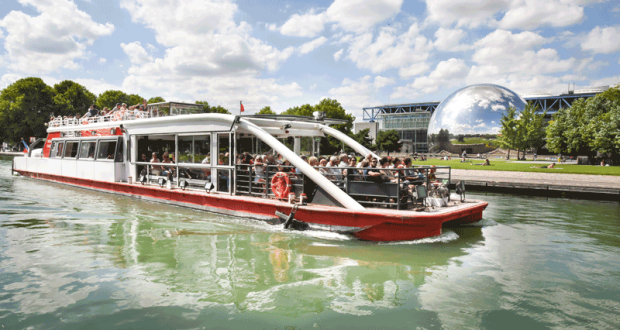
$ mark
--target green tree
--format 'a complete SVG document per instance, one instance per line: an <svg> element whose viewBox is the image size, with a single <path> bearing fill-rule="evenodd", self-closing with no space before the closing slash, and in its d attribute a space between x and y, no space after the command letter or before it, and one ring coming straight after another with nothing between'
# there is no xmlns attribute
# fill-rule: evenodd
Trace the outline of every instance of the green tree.
<svg viewBox="0 0 620 330"><path fill-rule="evenodd" d="M269 107L271 106L266 106L260 110L257 114L273 115L277 114Z"/></svg>
<svg viewBox="0 0 620 330"><path fill-rule="evenodd" d="M287 109L287 110L281 113L283 115L287 115L306 116L313 116L313 112L316 111L312 105L308 104L304 104L304 105Z"/></svg>
<svg viewBox="0 0 620 330"><path fill-rule="evenodd" d="M398 151L402 146L402 142L400 142L400 136L396 130L386 130L384 131L379 131L377 136L376 143L377 147L382 151L387 151L389 157L390 152Z"/></svg>
<svg viewBox="0 0 620 330"><path fill-rule="evenodd" d="M537 114L538 106L534 106L530 101L524 109L522 118L527 118L527 122L525 124L525 141L526 147L534 150L538 150L544 145L545 141L544 118L546 114L546 110L543 114Z"/></svg>
<svg viewBox="0 0 620 330"><path fill-rule="evenodd" d="M105 107L112 109L118 103L123 103L130 104L130 100L129 95L121 91L115 90L109 90L99 95L96 104L97 108L102 109Z"/></svg>
<svg viewBox="0 0 620 330"><path fill-rule="evenodd" d="M211 107L207 101L197 101L194 103L203 105L202 113L214 113L231 114L228 110L223 107L219 105L215 107Z"/></svg>
<svg viewBox="0 0 620 330"><path fill-rule="evenodd" d="M619 86L613 87L608 89L602 93L598 95L600 97L608 100L613 102L614 101L620 101L620 84Z"/></svg>
<svg viewBox="0 0 620 330"><path fill-rule="evenodd" d="M500 136L497 141L500 146L508 150L507 159L509 159L510 155L510 150L513 149L518 148L519 142L519 138L517 125L518 121L516 117L517 109L514 107L509 107L502 116L500 120Z"/></svg>
<svg viewBox="0 0 620 330"><path fill-rule="evenodd" d="M50 117L52 113L59 114L58 109L54 101L57 92L51 87L45 84L42 79L30 77L18 80L0 92L0 139L6 141L17 142L23 137L26 141L30 136L43 137L47 136L45 123L49 122Z"/></svg>
<svg viewBox="0 0 620 330"><path fill-rule="evenodd" d="M135 94L130 94L129 97L129 102L127 103L130 107L132 105L143 104L143 102L144 98L139 95Z"/></svg>
<svg viewBox="0 0 620 330"><path fill-rule="evenodd" d="M159 103L166 102L166 101L163 97L157 96L155 97L151 97L147 102L148 104L155 103Z"/></svg>
<svg viewBox="0 0 620 330"><path fill-rule="evenodd" d="M369 135L370 130L371 129L368 128L360 130L358 133L350 133L349 136L357 142L363 146L368 149L372 149L373 147L373 143L372 139Z"/></svg>
<svg viewBox="0 0 620 330"><path fill-rule="evenodd" d="M595 157L597 152L606 153L611 153L612 158L617 158L619 153L620 136L620 100L611 100L610 94L601 94L589 99L580 99L574 102L571 107L558 110L546 129L547 137L547 147L551 152L566 153L578 153L586 155L590 158Z"/></svg>
<svg viewBox="0 0 620 330"><path fill-rule="evenodd" d="M54 102L56 103L58 111L55 115L73 115L77 114L82 115L87 111L91 104L95 103L96 96L85 87L79 84L69 80L65 80L53 86L56 93L54 97Z"/></svg>

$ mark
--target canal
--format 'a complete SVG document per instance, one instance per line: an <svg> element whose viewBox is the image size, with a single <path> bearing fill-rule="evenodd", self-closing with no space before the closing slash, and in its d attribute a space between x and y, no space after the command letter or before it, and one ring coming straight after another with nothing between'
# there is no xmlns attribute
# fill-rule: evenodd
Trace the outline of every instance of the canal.
<svg viewBox="0 0 620 330"><path fill-rule="evenodd" d="M10 175L11 158L0 158L0 326L7 329L334 329L479 329L543 329L552 328L620 329L620 207L618 203L484 193L471 193L466 196L490 202L482 221L474 226L445 229L440 237L388 244L361 242L342 235L318 232L291 232L259 222L191 210L24 178Z"/></svg>

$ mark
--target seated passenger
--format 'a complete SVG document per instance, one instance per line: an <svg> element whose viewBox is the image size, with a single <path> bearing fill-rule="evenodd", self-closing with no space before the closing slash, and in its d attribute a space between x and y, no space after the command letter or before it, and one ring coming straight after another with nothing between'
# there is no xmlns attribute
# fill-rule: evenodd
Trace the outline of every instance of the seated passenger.
<svg viewBox="0 0 620 330"><path fill-rule="evenodd" d="M159 176L161 173L161 166L152 165L151 168L151 174ZM152 163L160 163L156 152L152 152L152 157L150 161Z"/></svg>
<svg viewBox="0 0 620 330"><path fill-rule="evenodd" d="M363 171L364 179L367 181L375 182L376 183L389 182L389 179L384 177L380 170L376 167L377 163L377 159L372 159L370 163L370 167Z"/></svg>

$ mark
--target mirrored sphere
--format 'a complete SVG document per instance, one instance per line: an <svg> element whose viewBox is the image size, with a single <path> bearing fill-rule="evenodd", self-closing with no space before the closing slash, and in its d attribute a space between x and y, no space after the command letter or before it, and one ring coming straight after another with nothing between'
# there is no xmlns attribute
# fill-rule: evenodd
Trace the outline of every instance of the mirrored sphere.
<svg viewBox="0 0 620 330"><path fill-rule="evenodd" d="M428 133L429 152L439 152L443 150L453 153L460 154L464 151L471 153L483 153L491 151L497 148L496 138L501 126L500 122L502 116L509 107L514 107L519 111L523 110L526 104L520 96L505 87L491 84L479 84L466 87L456 91L444 99L437 108L431 117Z"/></svg>

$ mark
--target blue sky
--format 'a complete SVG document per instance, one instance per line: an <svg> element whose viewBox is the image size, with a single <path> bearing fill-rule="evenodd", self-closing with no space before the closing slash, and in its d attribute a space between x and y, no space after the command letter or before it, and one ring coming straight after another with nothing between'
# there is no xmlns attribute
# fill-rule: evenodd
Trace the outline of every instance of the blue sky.
<svg viewBox="0 0 620 330"><path fill-rule="evenodd" d="M620 84L620 2L601 0L337 0L333 1L197 0L174 1L154 0L17 0L0 0L0 89L18 79L30 76L42 77L50 86L67 78L81 83L97 94L109 89L118 89L145 97L162 96L167 100L186 101L206 100L213 105L221 105L236 113L241 99L248 114L270 105L277 112L307 103L314 104L327 97L336 99L360 120L362 107L424 101L440 101L458 88L477 83L496 83L523 95L542 92L555 94L567 90L569 81L579 87Z"/></svg>

